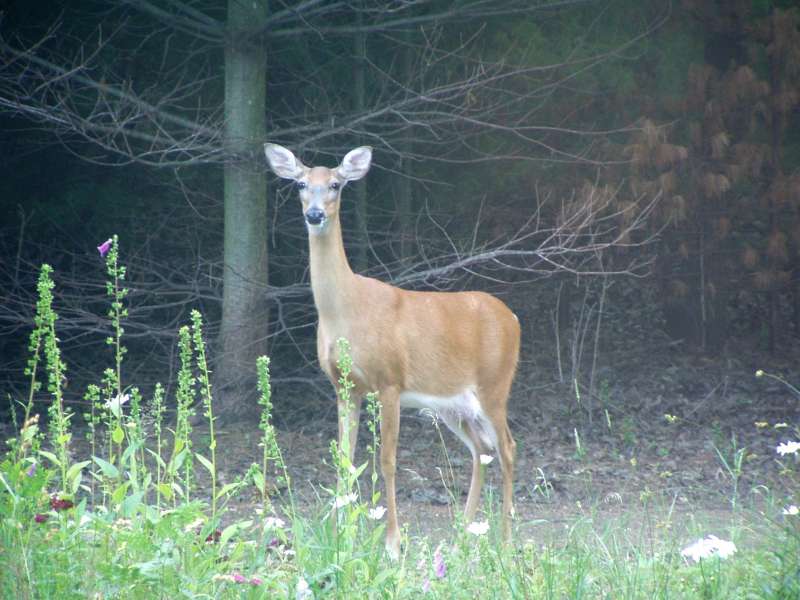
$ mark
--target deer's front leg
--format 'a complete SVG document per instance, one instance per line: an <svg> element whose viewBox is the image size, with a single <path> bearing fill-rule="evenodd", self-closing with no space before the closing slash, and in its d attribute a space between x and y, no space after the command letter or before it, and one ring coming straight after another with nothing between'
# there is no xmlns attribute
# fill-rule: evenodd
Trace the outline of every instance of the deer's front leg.
<svg viewBox="0 0 800 600"><path fill-rule="evenodd" d="M382 474L384 479L387 510L386 550L392 559L398 559L400 554L400 534L397 517L395 481L397 448L400 416L399 393L396 388L389 388L380 391L381 440L380 457Z"/></svg>

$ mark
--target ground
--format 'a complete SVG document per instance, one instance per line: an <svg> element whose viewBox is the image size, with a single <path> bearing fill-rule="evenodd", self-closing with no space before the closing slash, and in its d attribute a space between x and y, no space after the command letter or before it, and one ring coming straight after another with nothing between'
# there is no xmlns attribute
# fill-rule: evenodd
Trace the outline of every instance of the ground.
<svg viewBox="0 0 800 600"><path fill-rule="evenodd" d="M686 357L684 364L661 368L647 376L639 366L623 385L603 383L592 401L585 392L578 402L570 385L535 386L532 377L521 375L510 408L511 427L517 442L515 497L519 535L532 539L561 535L564 525L583 515L596 521L625 519L633 527L689 527L697 523L729 525L734 502L741 511L762 511L771 501L779 505L798 487L797 473L785 470L775 449L780 440L797 439L793 427L800 423L800 399L786 385L769 377L755 377L756 369L724 361L707 361ZM397 482L400 523L408 523L410 535L446 536L454 513L463 509L471 466L467 450L444 426L440 430L429 417L412 410L402 413ZM291 476L295 500L301 511L318 505L318 497L326 499L336 477L330 463L330 441L336 434L335 408L332 398L328 407L321 405L308 420L293 422L279 430L278 439ZM257 428L220 432L218 441L223 479L239 476L260 454ZM488 468L484 494L500 500L500 469L496 459ZM356 463L367 461L369 434L362 422ZM235 513L249 513L258 498L247 494L235 505ZM273 496L277 507L286 501L285 492ZM364 491L369 489L369 476L362 476ZM741 462L737 480L737 455Z"/></svg>
<svg viewBox="0 0 800 600"><path fill-rule="evenodd" d="M775 450L778 442L799 438L795 428L800 422L800 395L771 376L755 377L759 360L711 360L683 355L665 365L662 355L657 365L642 363L599 372L594 396L584 390L578 399L571 384L542 384L534 369L522 366L509 407L511 428L517 443L515 494L517 536L538 540L563 535L563 528L582 516L601 524L605 520L624 520L633 531L661 527L690 527L696 523L720 523L720 534L731 519L733 505L746 511L761 511L771 502L780 507L799 487L797 468L786 470ZM399 515L412 537L426 535L436 538L449 535L454 515L463 510L471 467L469 453L456 437L416 411L405 411L401 420L397 480ZM312 515L336 483L330 459L330 442L336 435L335 400L302 398L291 390L279 389L273 396L278 425L278 441L288 467L295 503L300 511ZM257 422L216 430L219 485L239 479L261 455ZM227 520L251 516L261 501L252 487L230 502ZM500 469L497 459L488 466L484 498L500 499ZM792 361L771 359L772 373L785 373L788 382L797 381ZM362 418L356 464L369 460L366 446L370 437ZM74 427L74 457L81 460L89 451L81 432ZM210 437L201 424L193 432L195 448L203 451ZM284 512L289 498L285 489L276 489L272 499L279 512ZM362 491L369 491L369 471L362 476ZM740 477L735 478L737 455L741 460Z"/></svg>

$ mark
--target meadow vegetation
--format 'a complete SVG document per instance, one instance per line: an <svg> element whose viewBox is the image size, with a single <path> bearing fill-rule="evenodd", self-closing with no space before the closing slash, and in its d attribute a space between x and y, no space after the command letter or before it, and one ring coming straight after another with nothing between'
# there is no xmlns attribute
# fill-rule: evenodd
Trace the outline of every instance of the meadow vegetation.
<svg viewBox="0 0 800 600"><path fill-rule="evenodd" d="M180 367L173 399L158 385L150 398L124 380L125 269L120 263L116 236L98 248L106 262L113 362L86 392L86 414L73 414L64 403L63 388L67 366L60 352L51 267L41 266L27 372L31 386L27 398L12 398L16 436L9 440L0 467L0 595L4 598L414 598L720 598L800 598L800 520L797 489L781 496L762 488L757 511L743 508L737 483L746 464L744 449L719 454L720 465L730 476L730 522L710 532L702 521L681 529L663 526L656 535L643 535L632 515L616 520L594 519L591 510L565 524L562 533L543 539L526 539L522 522L510 545L498 542L493 498L487 500L482 520L467 524L455 518L450 535L442 540L406 535L401 559L392 562L384 553L380 483L374 460L350 465L347 449L331 443L329 466L337 472L337 485L326 490L314 510L298 510L292 494L292 483L271 421L272 405L268 357L257 360L261 439L251 467L224 484L218 478L213 392L200 312L179 330ZM781 461L788 482L797 482L800 431L794 425L780 430L788 434L775 442L775 459ZM368 399L369 454L374 458L380 441L378 397ZM259 501L247 519L228 510L232 499L255 488ZM340 389L346 396L351 388L346 341L341 340ZM200 411L209 429L201 444L190 434ZM45 420L35 411L35 401L46 393L50 403ZM77 432L86 436L87 457L74 454ZM670 524L671 507L659 505L663 523ZM642 510L655 500L643 493Z"/></svg>

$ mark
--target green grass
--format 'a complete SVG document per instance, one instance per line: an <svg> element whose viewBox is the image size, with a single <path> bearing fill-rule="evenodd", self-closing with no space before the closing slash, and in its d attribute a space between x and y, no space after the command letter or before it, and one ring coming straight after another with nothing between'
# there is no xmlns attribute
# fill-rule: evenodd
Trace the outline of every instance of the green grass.
<svg viewBox="0 0 800 600"><path fill-rule="evenodd" d="M256 365L262 409L260 450L254 449L254 463L234 481L221 485L217 478L213 398L199 313L180 332L181 362L176 399L165 399L160 385L150 400L122 382L124 269L117 266L117 241L115 236L109 260L113 363L104 373L102 385L87 390L91 409L84 417L91 456L75 456L71 451L75 416L64 406L60 385L66 367L58 350L50 268L42 268L39 303L31 337L30 395L14 407L22 416L0 467L0 598L422 598L665 599L800 598L800 515L782 515L783 503L767 500L746 515L738 496L743 452L719 456L731 479L730 522L713 530L674 514L671 505L657 506L648 494L627 514L611 519L598 509L549 527L542 539L525 539L532 525L519 522L513 543L499 544L494 526L485 534L472 534L457 520L443 540L406 536L401 560L392 562L384 553L379 491L375 471L361 477L369 464L351 465L334 442L330 452L339 483L311 509L296 510L289 475L270 420L272 409L268 359L262 357ZM685 544L713 532L736 543L737 551L726 559L713 556L694 562L680 554ZM31 407L45 373L51 402L48 432L41 428ZM191 445L189 418L197 401L209 424L209 434L202 444ZM229 510L230 500L254 491L259 501L245 519ZM370 399L370 451L374 457L378 445L377 400ZM162 421L168 401L178 409L173 427ZM285 490L277 507L268 492L281 479ZM797 473L797 456L782 457L789 476ZM641 525L655 514L656 526ZM486 514L498 513L490 499Z"/></svg>

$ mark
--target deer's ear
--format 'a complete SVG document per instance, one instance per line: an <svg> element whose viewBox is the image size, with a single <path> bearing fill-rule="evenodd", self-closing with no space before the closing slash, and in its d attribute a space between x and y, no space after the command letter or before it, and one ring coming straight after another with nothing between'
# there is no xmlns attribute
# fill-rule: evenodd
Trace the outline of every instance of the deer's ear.
<svg viewBox="0 0 800 600"><path fill-rule="evenodd" d="M305 167L295 156L291 151L279 145L270 143L264 145L265 154L268 162L275 174L282 178L296 180L300 178L304 173Z"/></svg>
<svg viewBox="0 0 800 600"><path fill-rule="evenodd" d="M354 149L346 154L341 164L337 169L338 174L347 181L357 180L363 178L367 173L370 167L372 155L372 148L365 146Z"/></svg>

